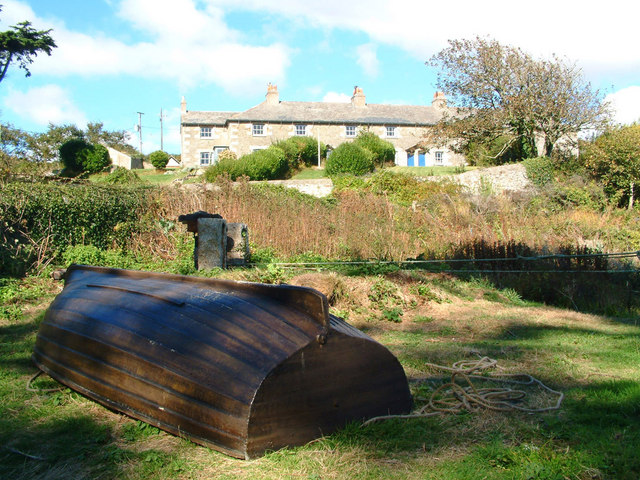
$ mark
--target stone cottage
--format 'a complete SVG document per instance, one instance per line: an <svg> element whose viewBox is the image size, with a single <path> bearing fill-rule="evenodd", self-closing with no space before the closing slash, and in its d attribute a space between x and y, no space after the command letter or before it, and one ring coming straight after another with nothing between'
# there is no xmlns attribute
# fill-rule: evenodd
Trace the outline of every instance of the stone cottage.
<svg viewBox="0 0 640 480"><path fill-rule="evenodd" d="M205 167L215 163L221 151L228 149L240 156L259 149L265 149L275 142L294 136L311 136L333 148L346 141L353 140L362 129L368 130L393 144L396 150L395 163L401 166L415 166L460 165L465 163L464 157L451 151L445 147L421 148L420 143L424 139L426 130L439 121L448 109L445 97L440 91L435 94L430 106L368 104L363 90L356 86L350 103L280 101L277 85L269 84L264 102L254 107L242 112L188 111L184 97L181 103L181 155L183 167Z"/></svg>

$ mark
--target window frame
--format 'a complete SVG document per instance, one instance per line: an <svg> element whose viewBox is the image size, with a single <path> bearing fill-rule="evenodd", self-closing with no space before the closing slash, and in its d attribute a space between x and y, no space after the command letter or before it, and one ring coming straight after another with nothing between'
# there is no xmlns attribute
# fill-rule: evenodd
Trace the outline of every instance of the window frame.
<svg viewBox="0 0 640 480"><path fill-rule="evenodd" d="M307 136L308 126L307 124L294 124L294 135L297 136ZM300 133L300 129L303 129L303 133Z"/></svg>
<svg viewBox="0 0 640 480"><path fill-rule="evenodd" d="M263 123L253 123L252 126L252 136L264 136L266 135L266 131L265 124Z"/></svg>
<svg viewBox="0 0 640 480"><path fill-rule="evenodd" d="M357 126L353 125L346 125L345 128L345 137L349 138L353 138L357 136Z"/></svg>
<svg viewBox="0 0 640 480"><path fill-rule="evenodd" d="M388 138L398 138L397 133L397 127L395 126L385 126L385 136ZM389 133L392 132L391 134Z"/></svg>
<svg viewBox="0 0 640 480"><path fill-rule="evenodd" d="M444 160L444 152L439 150L434 152L434 158L435 164L442 165Z"/></svg>
<svg viewBox="0 0 640 480"><path fill-rule="evenodd" d="M200 130L200 138L212 138L213 134L213 128L211 127L202 127L201 125Z"/></svg>
<svg viewBox="0 0 640 480"><path fill-rule="evenodd" d="M208 150L206 151L202 151L200 152L199 165L202 166L209 166L213 163L211 163L212 159L212 151ZM206 157L207 163L203 162L203 161Z"/></svg>

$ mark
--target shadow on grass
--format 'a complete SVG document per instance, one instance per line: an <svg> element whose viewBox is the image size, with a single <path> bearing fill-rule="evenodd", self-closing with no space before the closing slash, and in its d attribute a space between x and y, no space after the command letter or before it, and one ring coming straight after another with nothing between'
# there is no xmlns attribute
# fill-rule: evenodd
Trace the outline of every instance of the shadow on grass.
<svg viewBox="0 0 640 480"><path fill-rule="evenodd" d="M40 422L34 422L25 417L0 420L0 442L3 446L0 450L0 478L16 480L39 478L56 479L109 478L119 478L122 471L121 466L132 454L114 444L110 427L100 424L87 415L78 415L65 418L53 418Z"/></svg>
<svg viewBox="0 0 640 480"><path fill-rule="evenodd" d="M23 375L31 373L35 373L33 364L30 358L39 324L38 319L29 322L3 326L0 327L0 368L11 370Z"/></svg>

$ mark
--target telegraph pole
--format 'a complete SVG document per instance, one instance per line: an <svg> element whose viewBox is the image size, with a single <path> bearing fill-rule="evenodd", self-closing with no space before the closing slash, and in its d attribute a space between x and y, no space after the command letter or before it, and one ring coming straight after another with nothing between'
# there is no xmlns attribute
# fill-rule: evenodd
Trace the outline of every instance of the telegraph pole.
<svg viewBox="0 0 640 480"><path fill-rule="evenodd" d="M138 129L139 137L139 150L141 154L142 152L142 133L141 116L145 113L141 112L137 112L137 113L139 116L139 121L137 131Z"/></svg>
<svg viewBox="0 0 640 480"><path fill-rule="evenodd" d="M160 112L160 131L161 129L160 135L161 133L160 140L160 150L163 151L164 151L163 146L163 112L161 107Z"/></svg>

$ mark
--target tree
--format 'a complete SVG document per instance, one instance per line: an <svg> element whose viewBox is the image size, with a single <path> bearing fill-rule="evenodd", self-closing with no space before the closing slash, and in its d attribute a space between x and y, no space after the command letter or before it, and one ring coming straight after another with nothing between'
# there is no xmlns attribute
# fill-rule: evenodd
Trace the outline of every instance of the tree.
<svg viewBox="0 0 640 480"><path fill-rule="evenodd" d="M636 124L629 126L619 126L610 129L595 139L592 143L588 143L583 146L580 157L587 169L602 181L606 193L621 203L626 200L629 209L633 209L634 199L637 195L636 186L640 181L640 124Z"/></svg>
<svg viewBox="0 0 640 480"><path fill-rule="evenodd" d="M148 159L155 168L160 170L165 168L167 164L169 159L169 155L165 152L160 150L158 150L149 154Z"/></svg>
<svg viewBox="0 0 640 480"><path fill-rule="evenodd" d="M130 155L136 154L137 150L132 146L127 143L131 135L125 130L115 130L113 131L105 130L103 122L88 122L84 136L91 144L104 144Z"/></svg>
<svg viewBox="0 0 640 480"><path fill-rule="evenodd" d="M29 142L29 148L32 153L33 159L37 161L49 162L51 161L60 160L59 153L61 147L67 140L74 139L85 140L84 132L76 126L71 124L59 125L59 126L49 123L47 131L42 133L34 134Z"/></svg>
<svg viewBox="0 0 640 480"><path fill-rule="evenodd" d="M472 40L449 40L449 46L432 57L427 64L440 69L436 85L459 107L455 115L447 115L436 130L435 137L439 138L458 139L458 149L463 150L471 143L491 142L499 137L507 135L508 139L497 156L501 155L516 144L526 156L551 155L559 140L570 140L582 131L601 128L611 119L611 111L598 90L593 90L590 84L584 80L581 70L572 64L555 56L550 60L537 60L518 48L501 44L495 40L478 37Z"/></svg>
<svg viewBox="0 0 640 480"><path fill-rule="evenodd" d="M58 47L50 35L51 29L47 30L37 30L31 26L31 22L24 21L15 26L11 26L9 30L0 33L0 82L3 80L10 64L15 61L24 70L27 77L31 75L29 69L29 65L33 62L33 58L40 53L45 53L51 56L52 49Z"/></svg>

